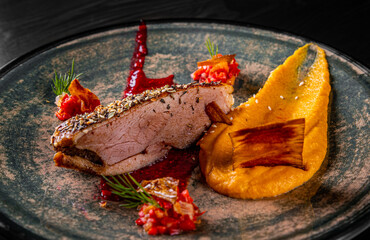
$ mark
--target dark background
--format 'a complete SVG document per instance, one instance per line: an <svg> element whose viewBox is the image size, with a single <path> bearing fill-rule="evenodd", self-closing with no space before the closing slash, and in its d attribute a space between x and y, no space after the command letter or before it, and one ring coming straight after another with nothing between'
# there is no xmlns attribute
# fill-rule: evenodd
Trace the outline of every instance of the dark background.
<svg viewBox="0 0 370 240"><path fill-rule="evenodd" d="M66 0L62 1L42 0L0 0L0 69L8 63L30 51L49 43L68 36L94 29L113 25L137 22L142 18L146 20L167 19L171 20L188 18L193 19L198 19L236 21L243 24L258 26L302 36L317 42L325 44L349 56L356 61L370 68L369 34L370 26L370 1L294 0L161 0L144 1L126 0L111 0L107 1L99 0ZM21 229L5 220L0 220L0 239L34 238L31 233L19 233ZM356 240L370 238L370 229L355 237ZM344 233L352 229L343 229ZM364 222L370 221L367 216ZM351 226L356 228L357 224Z"/></svg>

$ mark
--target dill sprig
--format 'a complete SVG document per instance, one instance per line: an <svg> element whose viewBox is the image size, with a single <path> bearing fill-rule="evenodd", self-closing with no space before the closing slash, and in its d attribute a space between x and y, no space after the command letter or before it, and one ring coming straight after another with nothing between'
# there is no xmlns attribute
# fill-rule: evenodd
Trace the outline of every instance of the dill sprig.
<svg viewBox="0 0 370 240"><path fill-rule="evenodd" d="M123 174L121 175L117 175L118 179L114 176L110 177L114 180L112 181L105 176L102 176L107 182L109 186L113 189L112 193L117 195L121 197L125 200L126 203L119 205L128 208L135 208L145 203L149 203L154 206L158 208L162 208L154 198L142 187L140 183L139 183L129 174L127 174L130 179L129 179ZM135 188L131 182L131 181L138 187ZM142 191L137 191L140 189Z"/></svg>
<svg viewBox="0 0 370 240"><path fill-rule="evenodd" d="M212 57L218 54L218 45L214 46L216 45L208 38L206 41L206 46L211 56Z"/></svg>
<svg viewBox="0 0 370 240"><path fill-rule="evenodd" d="M52 84L52 88L53 92L57 95L61 95L64 92L70 94L68 90L68 88L71 83L74 79L78 78L83 74L77 74L77 76L74 72L74 60L73 58L72 63L71 70L66 74L63 75L61 74L58 75L56 71L54 70L55 75L53 81L54 87Z"/></svg>

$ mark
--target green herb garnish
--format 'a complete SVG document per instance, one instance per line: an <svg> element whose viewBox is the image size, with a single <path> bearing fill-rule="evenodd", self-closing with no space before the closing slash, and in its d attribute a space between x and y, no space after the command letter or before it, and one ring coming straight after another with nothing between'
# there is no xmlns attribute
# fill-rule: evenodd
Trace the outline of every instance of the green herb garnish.
<svg viewBox="0 0 370 240"><path fill-rule="evenodd" d="M206 46L211 56L212 57L218 54L218 45L214 46L216 45L208 38L206 42Z"/></svg>
<svg viewBox="0 0 370 240"><path fill-rule="evenodd" d="M57 95L61 95L64 92L70 94L68 90L68 88L72 81L73 80L80 77L83 74L79 74L75 75L74 70L74 60L73 58L72 63L71 70L66 74L64 74L64 76L61 74L58 75L56 71L54 69L55 75L53 80L54 86L52 84L52 88L53 92Z"/></svg>
<svg viewBox="0 0 370 240"><path fill-rule="evenodd" d="M113 189L112 193L117 195L121 197L125 200L126 203L119 205L128 208L134 208L139 206L145 203L149 203L154 206L158 208L162 208L154 198L142 187L140 183L139 183L129 174L126 175L131 179L129 180L123 173L122 175L112 176L113 181L109 180L106 176L102 176L107 182L109 186ZM136 188L131 184L130 180L138 187ZM138 188L142 191L138 191L137 189Z"/></svg>

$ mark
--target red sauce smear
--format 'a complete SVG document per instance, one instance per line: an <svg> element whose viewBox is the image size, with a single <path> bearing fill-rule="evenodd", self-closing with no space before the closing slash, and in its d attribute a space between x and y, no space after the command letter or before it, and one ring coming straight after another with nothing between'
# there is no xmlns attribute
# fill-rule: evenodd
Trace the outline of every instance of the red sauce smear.
<svg viewBox="0 0 370 240"><path fill-rule="evenodd" d="M135 38L136 44L130 66L130 71L129 75L127 79L127 84L126 88L123 93L123 98L133 95L138 94L144 91L162 87L166 85L172 85L175 83L173 82L174 74L167 77L163 78L153 79L155 78L147 78L143 70L143 68L145 61L145 57L148 53L146 42L147 42L147 28L145 22L142 20L141 22Z"/></svg>
<svg viewBox="0 0 370 240"><path fill-rule="evenodd" d="M179 193L186 189L188 180L194 168L198 165L199 159L199 147L192 147L184 150L175 149L171 149L168 154L151 165L134 171L130 173L139 183L143 180L151 180L159 178L168 177L172 177L179 180ZM121 201L122 199L116 195L111 193L111 189L104 178L101 178L100 188L101 190L101 196L102 200Z"/></svg>

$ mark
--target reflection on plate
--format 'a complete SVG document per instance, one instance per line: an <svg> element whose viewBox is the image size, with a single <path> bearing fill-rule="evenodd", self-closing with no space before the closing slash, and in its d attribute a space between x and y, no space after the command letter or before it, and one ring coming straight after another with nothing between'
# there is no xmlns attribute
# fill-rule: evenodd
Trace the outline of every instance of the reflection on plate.
<svg viewBox="0 0 370 240"><path fill-rule="evenodd" d="M14 62L10 71L0 71L0 161L1 165L0 180L0 207L2 215L32 233L45 238L56 239L62 237L96 239L139 239L146 236L142 229L134 225L136 211L113 207L106 209L100 208L97 200L99 177L55 167L52 161L53 152L49 144L49 139L58 121L53 114L55 110L54 97L50 87L54 69L64 73L68 68L73 57L76 71L84 73L82 80L85 86L93 91L106 104L113 100L120 98L128 73L137 25L93 34L54 46L22 61ZM275 198L259 200L244 200L228 198L212 191L202 179L199 168L195 169L189 183L189 190L199 208L207 211L199 228L194 232L175 237L179 239L205 237L225 239L234 238L268 239L275 238L324 238L343 233L344 228L350 227L352 234L368 224L364 219L369 216L369 204L370 200L368 174L370 169L369 156L369 112L369 70L322 45L326 51L331 73L332 99L329 127L329 154L320 170L309 182L287 194ZM145 71L149 77L164 77L175 73L175 82L186 83L191 81L190 74L196 67L196 62L208 56L204 43L208 37L217 43L224 54L235 53L241 69L234 95L237 106L262 87L270 71L280 64L299 47L308 42L304 39L264 30L227 24L185 23L148 23L148 47L150 52L146 59Z"/></svg>

